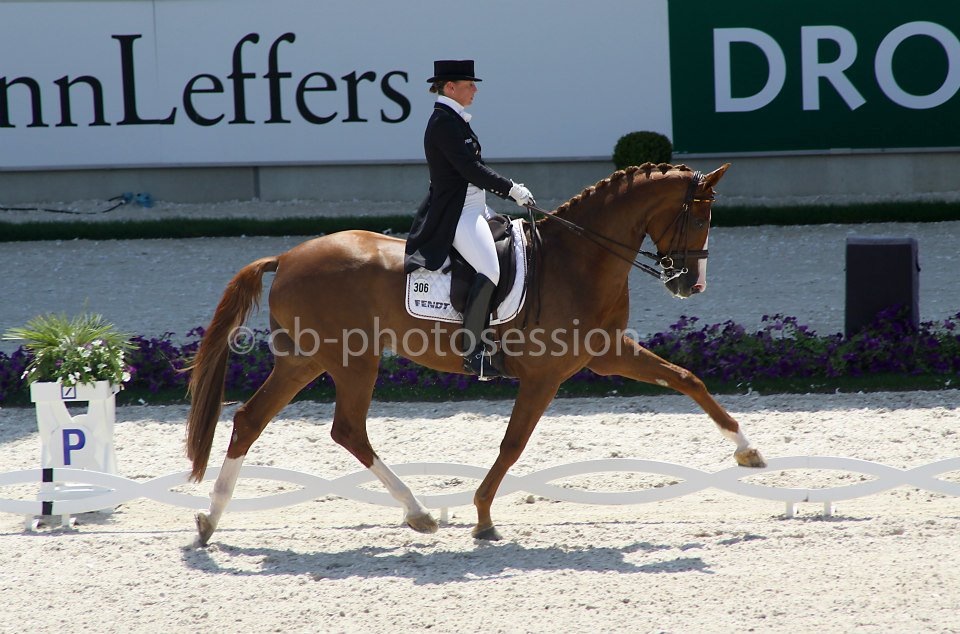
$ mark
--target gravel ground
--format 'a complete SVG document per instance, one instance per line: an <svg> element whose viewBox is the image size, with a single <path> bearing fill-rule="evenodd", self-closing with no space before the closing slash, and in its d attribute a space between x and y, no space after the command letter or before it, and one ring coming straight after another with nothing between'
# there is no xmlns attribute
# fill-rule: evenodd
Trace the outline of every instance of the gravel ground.
<svg viewBox="0 0 960 634"><path fill-rule="evenodd" d="M911 632L960 632L959 498L904 486L837 504L834 516L823 519L820 504L800 504L796 518L786 519L783 504L710 489L660 502L619 507L555 502L546 495L521 491L498 498L492 512L505 539L484 544L469 537L476 515L471 506L455 507L438 533L424 536L400 525L400 511L329 496L272 511L226 513L208 548L196 548L191 510L142 499L124 503L113 515L83 514L76 529L23 533L23 517L0 513L0 593L4 605L0 633L62 629L103 632L538 632ZM958 455L958 391L832 395L732 395L720 399L767 457L837 455L908 469ZM553 403L511 474L522 475L577 461L616 458L663 460L713 473L733 466L732 448L688 398L664 397L562 399ZM369 424L372 443L388 463L439 462L492 465L510 406L506 400L447 403L374 403ZM353 458L329 439L332 404L303 402L289 406L269 427L249 455L248 464L280 466L331 479L363 470ZM115 433L119 473L138 481L186 470L182 446L185 406L120 407ZM31 410L0 410L0 473L37 466L40 446ZM839 488L873 478L849 471L774 470L748 479L757 486ZM599 474L558 480L552 484L590 491L629 490L671 485L675 477ZM470 492L478 483L462 477L405 478L418 493ZM275 481L240 480L238 499L292 489ZM213 465L222 460L231 427L224 421L214 442ZM205 496L211 484L187 486L187 492ZM958 484L960 470L939 476Z"/></svg>

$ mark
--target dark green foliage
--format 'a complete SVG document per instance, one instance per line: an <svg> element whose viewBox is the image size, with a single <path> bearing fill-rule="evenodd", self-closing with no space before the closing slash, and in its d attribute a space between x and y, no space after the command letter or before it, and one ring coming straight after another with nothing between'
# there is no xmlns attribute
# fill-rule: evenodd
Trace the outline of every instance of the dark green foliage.
<svg viewBox="0 0 960 634"><path fill-rule="evenodd" d="M656 164L669 163L672 157L672 144L666 136L655 132L647 131L635 131L622 136L615 145L612 158L617 170L633 165L640 165L648 162Z"/></svg>
<svg viewBox="0 0 960 634"><path fill-rule="evenodd" d="M711 225L727 227L770 225L788 226L793 225L846 224L858 224L878 222L940 222L960 220L960 202L918 202L868 203L844 205L763 207L757 206L724 206L722 200L722 182L718 202L713 208Z"/></svg>
<svg viewBox="0 0 960 634"><path fill-rule="evenodd" d="M349 217L285 218L264 220L249 218L206 218L194 219L176 218L165 220L87 222L80 221L58 222L0 223L0 242L85 239L95 240L130 239L157 239L206 237L322 235L348 229L362 229L378 232L405 233L409 230L412 216L363 216Z"/></svg>
<svg viewBox="0 0 960 634"><path fill-rule="evenodd" d="M0 223L0 242L87 239L92 240L254 236L318 236L348 229L362 229L381 233L404 234L409 231L411 216L363 216L357 217L283 218L266 220L221 218L152 220L148 221L60 222ZM724 206L721 184L718 201L713 210L712 226L723 227L774 225L855 224L873 222L939 222L960 220L960 202L911 202L769 207L757 206Z"/></svg>

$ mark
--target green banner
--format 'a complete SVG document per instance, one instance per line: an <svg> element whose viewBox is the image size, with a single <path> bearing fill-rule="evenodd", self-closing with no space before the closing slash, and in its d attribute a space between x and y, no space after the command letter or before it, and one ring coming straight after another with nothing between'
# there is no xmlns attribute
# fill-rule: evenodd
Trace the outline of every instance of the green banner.
<svg viewBox="0 0 960 634"><path fill-rule="evenodd" d="M802 1L736 0L721 4L705 0L669 2L670 61L674 152L683 153L787 152L859 149L960 147L960 11L956 2L909 3L898 0L806 0Z"/></svg>

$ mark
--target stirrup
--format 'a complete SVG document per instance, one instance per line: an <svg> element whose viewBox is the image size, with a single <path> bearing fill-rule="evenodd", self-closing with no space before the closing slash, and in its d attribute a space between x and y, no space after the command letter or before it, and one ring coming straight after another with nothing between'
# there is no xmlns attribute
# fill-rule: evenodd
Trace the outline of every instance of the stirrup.
<svg viewBox="0 0 960 634"><path fill-rule="evenodd" d="M463 367L465 371L477 376L479 381L487 381L492 379L502 377L501 373L494 367L491 357L481 347L463 357Z"/></svg>

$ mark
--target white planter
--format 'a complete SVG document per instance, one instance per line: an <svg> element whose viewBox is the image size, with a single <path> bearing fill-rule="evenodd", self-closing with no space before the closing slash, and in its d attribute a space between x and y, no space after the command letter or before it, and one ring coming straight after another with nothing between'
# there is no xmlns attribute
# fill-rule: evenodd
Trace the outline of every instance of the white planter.
<svg viewBox="0 0 960 634"><path fill-rule="evenodd" d="M88 469L113 474L117 472L113 441L113 431L115 420L115 396L121 388L106 381L99 381L92 384L65 386L58 382L36 382L30 385L31 401L35 403L42 448L41 463L42 468L63 467ZM66 404L87 402L87 413L72 415Z"/></svg>
<svg viewBox="0 0 960 634"><path fill-rule="evenodd" d="M115 418L115 396L121 388L106 381L99 381L92 384L65 386L58 382L36 382L30 385L31 401L35 403L41 443L41 467L84 469L113 474L117 473L113 437ZM60 501L85 497L102 492L104 488L63 482L44 482L41 487L40 497L46 501ZM72 415L67 403L81 403L87 403L86 412ZM61 518L66 526L69 522L69 515Z"/></svg>

